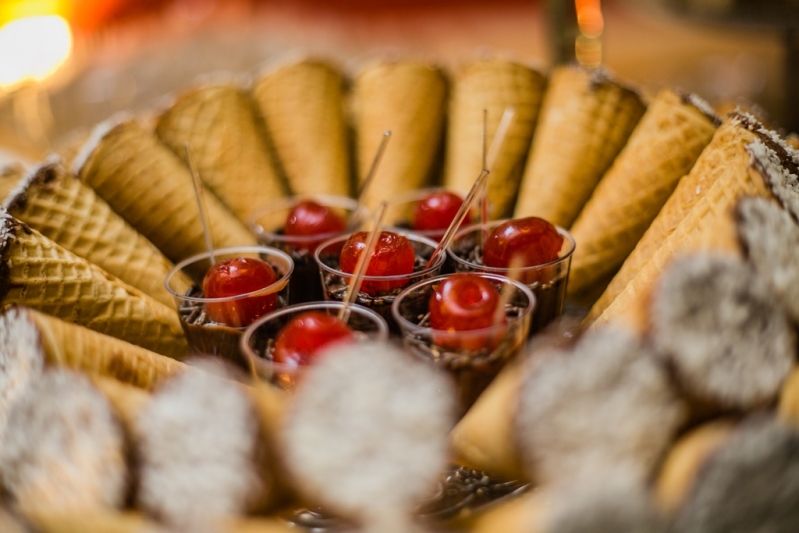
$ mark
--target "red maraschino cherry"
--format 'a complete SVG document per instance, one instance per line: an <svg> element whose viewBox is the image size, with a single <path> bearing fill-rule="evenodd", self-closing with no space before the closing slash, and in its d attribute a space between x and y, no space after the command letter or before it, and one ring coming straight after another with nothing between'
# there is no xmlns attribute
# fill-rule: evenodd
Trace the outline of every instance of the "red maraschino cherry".
<svg viewBox="0 0 799 533"><path fill-rule="evenodd" d="M300 366L311 364L321 348L325 347L335 342L347 342L355 340L352 330L336 317L319 311L310 311L301 314L292 319L281 331L276 340L273 355L273 362Z"/></svg>
<svg viewBox="0 0 799 533"><path fill-rule="evenodd" d="M496 324L496 314L500 299L498 291L490 281L476 274L460 273L451 276L436 286L429 302L429 310L430 324L433 329L451 332L463 332L488 328ZM450 347L477 350L489 344L488 339L477 336L442 335L437 338L440 343Z"/></svg>
<svg viewBox="0 0 799 533"><path fill-rule="evenodd" d="M442 235L452 222L463 203L463 199L456 194L445 191L438 191L427 196L415 204L413 212L413 229L417 231L440 231ZM468 224L472 218L467 212L463 224Z"/></svg>
<svg viewBox="0 0 799 533"><path fill-rule="evenodd" d="M315 202L306 200L298 203L289 212L284 228L285 235L291 237L304 237L330 234L345 231L346 221L329 207L321 205ZM297 245L298 249L313 253L322 240L301 243Z"/></svg>
<svg viewBox="0 0 799 533"><path fill-rule="evenodd" d="M415 251L409 240L403 236L392 232L382 231L366 270L366 276L396 276L409 274L413 272L415 260ZM369 236L368 232L359 232L352 235L345 243L340 255L340 269L344 272L352 274L355 270L359 258L366 245ZM361 291L373 296L379 293L403 287L408 283L408 279L382 281L374 280L365 280L361 287Z"/></svg>
<svg viewBox="0 0 799 533"><path fill-rule="evenodd" d="M203 281L203 293L205 298L223 298L242 295L262 289L272 284L278 279L273 267L259 258L236 257L215 263L207 272ZM222 302L210 302L205 305L207 316L215 322L234 327L244 327L276 308L278 297L277 293L263 295Z"/></svg>
<svg viewBox="0 0 799 533"><path fill-rule="evenodd" d="M489 235L484 245L483 252L483 263L487 266L497 268L508 268L512 259L517 257L521 262L522 267L536 266L556 260L559 255L564 239L558 232L554 225L538 217L529 217L520 219L509 220L496 227Z"/></svg>

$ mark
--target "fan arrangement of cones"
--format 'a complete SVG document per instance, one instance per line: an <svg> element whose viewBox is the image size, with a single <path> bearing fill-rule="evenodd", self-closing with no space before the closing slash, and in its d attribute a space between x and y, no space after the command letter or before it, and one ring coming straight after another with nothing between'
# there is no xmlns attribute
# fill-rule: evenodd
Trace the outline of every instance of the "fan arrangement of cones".
<svg viewBox="0 0 799 533"><path fill-rule="evenodd" d="M569 66L543 73L523 63L499 59L472 61L452 70L406 58L372 63L349 75L326 59L304 58L259 71L247 85L228 78L192 86L147 119L116 115L76 146L28 171L13 166L0 171L0 480L10 513L0 508L0 530L149 532L160 524L185 530L290 532L285 509L322 504L341 520L334 527L405 530L414 503L431 490L416 466L454 463L474 473L484 496L495 478L541 487L494 502L486 512L471 513L468 504L448 518L455 531L654 531L698 532L799 530L795 515L799 410L796 327L799 313L799 151L742 110L720 117L698 96L667 88L648 96L606 73ZM174 264L207 250L185 147L189 145L202 183L210 232L217 247L257 245L247 226L255 210L293 194L357 195L386 129L393 138L364 202L368 207L416 189L439 186L464 194L484 166L484 152L508 107L514 111L503 150L491 167L486 191L491 219L538 216L571 232L575 242L567 297L585 308L588 316L554 325L505 368L456 424L448 383L391 347L367 345L317 368L314 390L297 399L231 371L217 361L194 364L165 279ZM362 441L352 446L325 422L337 417ZM351 398L334 394L343 384L373 401L353 406ZM367 473L341 468L342 460L374 465ZM729 529L740 523L758 524L762 529Z"/></svg>

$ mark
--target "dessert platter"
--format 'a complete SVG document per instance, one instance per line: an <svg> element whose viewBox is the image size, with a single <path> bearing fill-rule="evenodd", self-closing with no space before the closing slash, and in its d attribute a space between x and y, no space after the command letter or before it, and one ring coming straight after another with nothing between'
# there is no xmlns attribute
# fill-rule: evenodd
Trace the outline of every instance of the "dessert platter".
<svg viewBox="0 0 799 533"><path fill-rule="evenodd" d="M147 113L118 115L97 126L90 138L24 172L11 167L0 172L0 530L51 533L371 531L748 533L799 531L799 337L799 154L781 135L741 108L721 117L698 96L667 88L651 94L602 71L564 65L546 73L504 58L475 60L450 71L411 58L375 62L350 75L325 58L295 58L248 77L205 79Z"/></svg>

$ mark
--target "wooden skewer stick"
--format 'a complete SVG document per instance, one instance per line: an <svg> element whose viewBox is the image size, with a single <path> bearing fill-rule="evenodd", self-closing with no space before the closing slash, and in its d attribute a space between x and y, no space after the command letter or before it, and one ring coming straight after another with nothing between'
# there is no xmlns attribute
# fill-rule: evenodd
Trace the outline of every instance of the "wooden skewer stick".
<svg viewBox="0 0 799 533"><path fill-rule="evenodd" d="M493 172L495 164L515 115L515 107L506 107L486 157L484 148L483 169L489 172ZM483 188L481 198L481 221L480 242L481 250L488 237L488 188L486 183ZM484 109L483 137L486 138L486 132L487 124L486 119L487 113Z"/></svg>
<svg viewBox="0 0 799 533"><path fill-rule="evenodd" d="M391 130L387 130L383 133L383 137L378 148L369 170L361 185L356 198L357 204L359 207L363 204L367 192L373 181L389 140L390 140L392 134ZM356 222L355 216L358 211L357 207L356 209L352 214L349 221L349 228Z"/></svg>
<svg viewBox="0 0 799 533"><path fill-rule="evenodd" d="M187 141L184 145L186 157L191 175L194 189L201 223L206 244L209 254L209 258L212 265L216 263L213 242L213 237L211 231L210 221L208 217L203 194L203 189L199 174L188 143Z"/></svg>
<svg viewBox="0 0 799 533"><path fill-rule="evenodd" d="M492 327L501 324L505 316L505 308L509 303L515 292L515 287L513 283L509 282L503 284L500 294L500 299L492 321ZM524 266L521 254L516 254L511 257L506 276L510 281L520 281L522 274L522 270Z"/></svg>
<svg viewBox="0 0 799 533"><path fill-rule="evenodd" d="M350 315L350 308L356 299L365 276L369 264L380 236L383 222L388 205L386 201L382 201L375 214L374 225L370 233L365 246L358 259L354 273L343 299L343 306L338 315L338 319L346 324Z"/></svg>
<svg viewBox="0 0 799 533"><path fill-rule="evenodd" d="M456 215L427 263L425 268L430 268L438 259L440 255L446 253L446 250L475 200L480 190L489 176L489 172L483 169L480 173Z"/></svg>

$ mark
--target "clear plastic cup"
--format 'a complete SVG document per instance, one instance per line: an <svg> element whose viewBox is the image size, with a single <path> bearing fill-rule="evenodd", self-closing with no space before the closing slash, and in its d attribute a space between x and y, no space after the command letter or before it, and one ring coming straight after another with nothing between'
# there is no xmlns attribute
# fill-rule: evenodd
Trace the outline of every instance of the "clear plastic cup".
<svg viewBox="0 0 799 533"><path fill-rule="evenodd" d="M461 407L464 413L495 377L508 360L517 354L527 339L536 300L530 289L523 284L495 274L475 273L493 284L499 293L508 289L512 291L505 310L505 322L486 328L468 331L448 331L432 329L429 322L429 303L435 288L450 276L438 276L410 286L397 296L392 305L392 314L400 329L406 349L416 356L446 370L453 375L458 386Z"/></svg>
<svg viewBox="0 0 799 533"><path fill-rule="evenodd" d="M330 195L303 195L282 199L267 205L257 210L250 219L249 226L262 244L276 248L290 255L294 262L295 268L290 283L291 304L319 301L323 299L323 292L317 265L313 256L316 246L331 238L352 233L370 216L365 207L359 206L356 200L347 197ZM341 217L350 223L346 230L309 236L287 236L284 232L285 224L291 210L302 201L312 201L323 206L330 207Z"/></svg>
<svg viewBox="0 0 799 533"><path fill-rule="evenodd" d="M562 314L566 293L572 255L575 248L575 242L571 235L563 228L557 227L557 231L565 238L557 260L545 264L517 269L520 275L518 279L533 292L536 298L536 306L531 320L530 335L538 332ZM447 251L456 271L477 272L490 273L505 276L509 275L509 269L484 266L482 262L482 251L480 247L481 225L473 225L458 231ZM508 220L490 221L487 225L487 233Z"/></svg>
<svg viewBox="0 0 799 533"><path fill-rule="evenodd" d="M390 199L388 205L385 219L387 224L401 231L411 231L435 241L440 241L446 231L447 228L434 230L418 230L414 229L414 223L415 211L417 204L432 194L440 192L451 192L457 194L463 199L463 195L454 191L448 190L444 188L428 188L410 191L400 194ZM476 220L479 214L477 206L470 211L470 216L471 220ZM463 222L462 227L468 226L468 222Z"/></svg>
<svg viewBox="0 0 799 533"><path fill-rule="evenodd" d="M244 358L250 365L256 375L286 390L292 390L305 367L297 364L285 364L272 361L272 352L275 339L288 322L300 314L310 311L320 311L336 316L343 306L343 302L316 302L312 303L287 306L260 319L247 328L240 340L240 348ZM356 334L356 338L383 341L388 339L388 327L384 319L374 311L358 305L351 305L347 324Z"/></svg>
<svg viewBox="0 0 799 533"><path fill-rule="evenodd" d="M428 268L426 264L435 250L437 243L420 235L410 232L396 231L409 240L416 253L416 263L413 273L391 276L363 276L364 285L379 288L374 295L361 290L357 297L357 303L378 313L387 321L390 331L400 333L391 313L391 305L396 296L406 287L439 274L447 254L442 254L436 262ZM325 300L342 301L348 286L354 275L339 270L339 259L341 251L349 235L330 239L318 247L315 256L320 272Z"/></svg>
<svg viewBox="0 0 799 533"><path fill-rule="evenodd" d="M259 258L270 264L278 276L277 280L268 286L252 292L225 298L205 298L202 293L202 281L211 264L210 254L206 252L190 257L179 263L169 272L165 281L166 288L174 298L180 321L192 351L199 354L218 355L243 366L244 362L239 351L239 339L248 325L247 321L288 305L289 285L294 266L288 254L273 248L262 246L241 246L213 250L216 262L239 257ZM223 316L231 322L225 323L217 322L212 318Z"/></svg>

